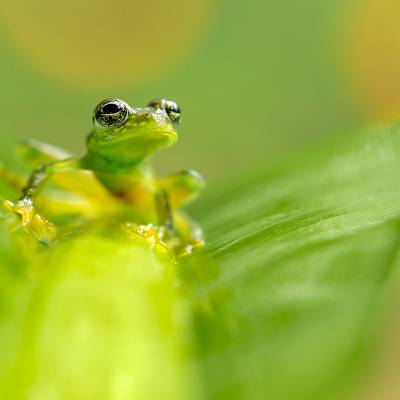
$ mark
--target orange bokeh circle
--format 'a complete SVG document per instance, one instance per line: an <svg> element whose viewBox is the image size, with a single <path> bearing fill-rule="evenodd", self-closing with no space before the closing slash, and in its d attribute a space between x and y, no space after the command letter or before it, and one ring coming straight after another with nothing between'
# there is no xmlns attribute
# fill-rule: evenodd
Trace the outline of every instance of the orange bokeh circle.
<svg viewBox="0 0 400 400"><path fill-rule="evenodd" d="M161 72L185 50L189 47L205 23L211 0L177 0L159 1L119 0L114 2L107 0L72 0L66 1L38 0L5 0L0 13L5 29L16 50L44 73L65 82L85 87L100 87L135 82Z"/></svg>
<svg viewBox="0 0 400 400"><path fill-rule="evenodd" d="M400 2L396 0L366 0L355 2L351 8L351 13L347 17L347 25L345 31L345 38L346 48L344 60L352 88L358 103L364 111L373 119L386 120L396 119L400 118Z"/></svg>

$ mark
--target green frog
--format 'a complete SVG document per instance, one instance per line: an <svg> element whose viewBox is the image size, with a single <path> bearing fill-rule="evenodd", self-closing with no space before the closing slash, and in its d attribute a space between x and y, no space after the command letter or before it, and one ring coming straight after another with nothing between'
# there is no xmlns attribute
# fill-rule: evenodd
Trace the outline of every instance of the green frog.
<svg viewBox="0 0 400 400"><path fill-rule="evenodd" d="M87 153L81 158L74 157L61 149L32 140L19 148L23 158L34 168L27 182L25 182L3 169L2 176L23 193L16 203L6 200L1 201L3 209L18 215L20 225L28 233L41 242L50 243L57 239L58 233L55 225L42 215L49 216L68 213L77 214L85 220L109 220L120 221L131 230L133 236L144 237L156 245L180 255L187 255L204 244L201 229L180 208L197 197L204 187L204 179L200 174L192 170L187 170L168 176L160 178L155 177L151 164L151 156L160 149L169 147L177 141L177 128L181 121L181 110L174 101L163 99L152 100L146 107L132 107L122 100L111 97L99 103L95 108L93 114L93 127L86 140ZM62 188L65 194L57 197L38 196L45 182L50 179L57 188Z"/></svg>

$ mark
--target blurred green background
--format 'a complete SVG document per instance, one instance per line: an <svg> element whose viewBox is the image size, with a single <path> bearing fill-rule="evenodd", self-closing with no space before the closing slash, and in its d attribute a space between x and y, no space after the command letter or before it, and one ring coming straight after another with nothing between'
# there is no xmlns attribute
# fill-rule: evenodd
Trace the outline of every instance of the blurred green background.
<svg viewBox="0 0 400 400"><path fill-rule="evenodd" d="M280 155L288 150L310 142L322 135L334 135L375 119L392 118L400 101L397 88L400 84L396 67L400 60L393 59L398 42L399 30L397 23L400 7L394 0L335 1L301 0L282 1L262 0L237 1L193 0L189 2L178 0L145 2L121 0L116 5L104 0L95 0L61 2L25 0L17 2L6 0L0 12L0 87L1 146L8 151L19 138L31 137L57 144L77 153L84 152L84 135L90 130L92 109L97 102L106 97L121 97L133 105L143 105L156 96L175 99L183 109L184 123L181 128L179 145L156 158L160 173L188 167L199 169L210 182L217 182Z"/></svg>
<svg viewBox="0 0 400 400"><path fill-rule="evenodd" d="M265 181L254 178L241 187L237 177L252 169L263 174L273 158L287 160L287 154L300 147L348 133L367 125L397 120L400 115L400 1L396 0L246 0L137 1L73 0L67 1L4 0L0 9L0 138L2 159L10 157L17 140L34 137L82 155L94 106L105 97L120 97L132 105L142 105L159 96L176 100L184 112L179 144L155 157L159 175L192 167L203 173L213 189L199 201L198 218L208 235L208 251L218 265L223 280L239 271L238 280L226 281L234 296L216 291L217 303L232 302L234 311L244 317L247 339L231 337L220 327L234 322L217 317L198 329L204 342L199 341L200 369L210 393L220 387L229 391L227 398L255 392L263 383L272 394L275 387L301 398L295 391L314 379L311 389L325 388L323 378L333 387L357 362L365 331L363 319L380 299L380 281L375 275L398 245L397 140L391 145L388 135L374 143L374 132L364 150L318 163L319 154L296 163L284 162ZM39 298L53 282L55 290L30 312L20 309L25 303L16 296L14 275L0 281L6 301L3 310L13 310L19 318L14 327L4 324L3 334L14 346L5 345L11 360L14 351L21 355L16 369L8 369L12 386L30 365L24 349L50 348L36 358L48 369L65 358L66 349L46 346L64 335L63 320L52 319L59 311L42 320L41 307L56 304L51 310L78 308L82 301L75 291L89 289L87 314L70 313L78 319L102 323L103 287L110 287L104 301L114 306L107 309L115 321L78 344L88 350L107 347L109 338L117 333L113 342L122 359L110 358L116 365L134 365L142 374L143 390L164 390L162 385L149 385L159 353L142 369L141 360L148 358L144 351L136 360L125 348L135 351L129 331L145 335L145 349L164 345L165 331L156 329L146 318L147 309L127 302L122 308L118 299L130 298L131 286L144 304L153 302L162 322L171 319L169 302L181 302L169 280L150 290L155 269L142 269L140 265L153 265L154 259L132 247L119 253L112 246L102 255L103 243L78 243L74 253L61 248L47 270L38 268ZM181 354L188 351L180 335L195 330L186 319L171 327L171 338L179 344L160 365L174 365L162 382L189 382ZM381 364L395 376L399 367L392 368L391 358L400 353L396 339L388 335L388 348ZM398 394L382 396L382 387L391 387L384 379L376 385L377 395L368 387L364 399L399 398ZM6 241L1 252L5 264L19 273L20 253L14 252L15 268ZM209 312L207 301L202 303L206 285L195 277L187 299L199 293L200 303ZM104 269L97 277L98 287L84 269L100 260ZM29 334L39 326L53 341ZM135 319L124 318L134 308L146 311ZM262 360L244 371L240 360ZM17 325L26 318L38 319L37 326ZM15 332L23 332L26 347L20 346ZM136 263L138 275L129 275L129 265ZM286 375L278 370L287 360L290 367ZM75 277L75 259L84 275ZM123 271L109 269L112 259ZM293 388L286 383L286 377L295 377ZM372 232L358 236L358 230L377 229ZM215 276L205 278L213 290ZM356 236L348 238L348 227L353 227ZM253 385L253 370L260 386ZM397 318L391 330L398 333ZM203 265L199 275L209 273ZM55 304L53 295L63 294ZM266 382L264 372L273 371ZM331 243L332 233L341 233ZM60 275L51 273L59 265ZM345 331L354 326L353 336ZM43 270L49 276L41 282ZM308 388L302 395L309 400ZM181 398L187 398L184 385Z"/></svg>

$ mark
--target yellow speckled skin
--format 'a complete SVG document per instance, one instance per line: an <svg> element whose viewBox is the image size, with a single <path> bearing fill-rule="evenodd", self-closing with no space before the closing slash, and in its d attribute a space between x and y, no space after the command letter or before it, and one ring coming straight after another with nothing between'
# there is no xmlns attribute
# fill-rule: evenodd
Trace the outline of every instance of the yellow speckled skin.
<svg viewBox="0 0 400 400"><path fill-rule="evenodd" d="M153 101L146 107L133 108L121 100L115 99L106 99L95 108L93 119L93 128L87 138L87 154L81 158L72 157L61 149L34 141L30 141L20 147L20 154L34 169L27 183L21 188L21 180L4 169L0 171L0 175L18 190L22 190L22 196L16 204L6 200L2 201L3 209L19 214L23 229L40 241L48 243L57 238L57 231L55 226L37 212L39 210L50 219L65 214L78 214L80 219L87 221L115 220L131 228L134 236L146 237L177 254L185 255L190 254L193 249L203 245L200 229L179 209L198 195L204 187L204 180L198 173L188 170L159 179L154 176L149 159L159 149L169 147L177 141L176 128L180 121L180 110L174 102L162 99ZM44 184L49 179L66 194L59 196L38 195Z"/></svg>

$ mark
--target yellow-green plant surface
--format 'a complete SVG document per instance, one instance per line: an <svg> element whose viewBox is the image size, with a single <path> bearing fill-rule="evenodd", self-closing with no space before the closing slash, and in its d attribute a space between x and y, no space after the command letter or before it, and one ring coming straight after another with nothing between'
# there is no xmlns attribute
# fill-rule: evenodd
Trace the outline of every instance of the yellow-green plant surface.
<svg viewBox="0 0 400 400"><path fill-rule="evenodd" d="M344 399L348 389L356 383L371 354L372 339L379 328L380 314L386 303L389 282L395 276L400 239L400 130L396 127L375 130L352 138L337 138L338 142L314 149L234 181L224 187L210 188L206 197L191 210L206 231L207 247L200 253L176 264L154 253L149 246L103 233L84 233L73 235L51 248L38 247L21 232L9 234L3 226L0 246L0 399L248 399L297 400Z"/></svg>

